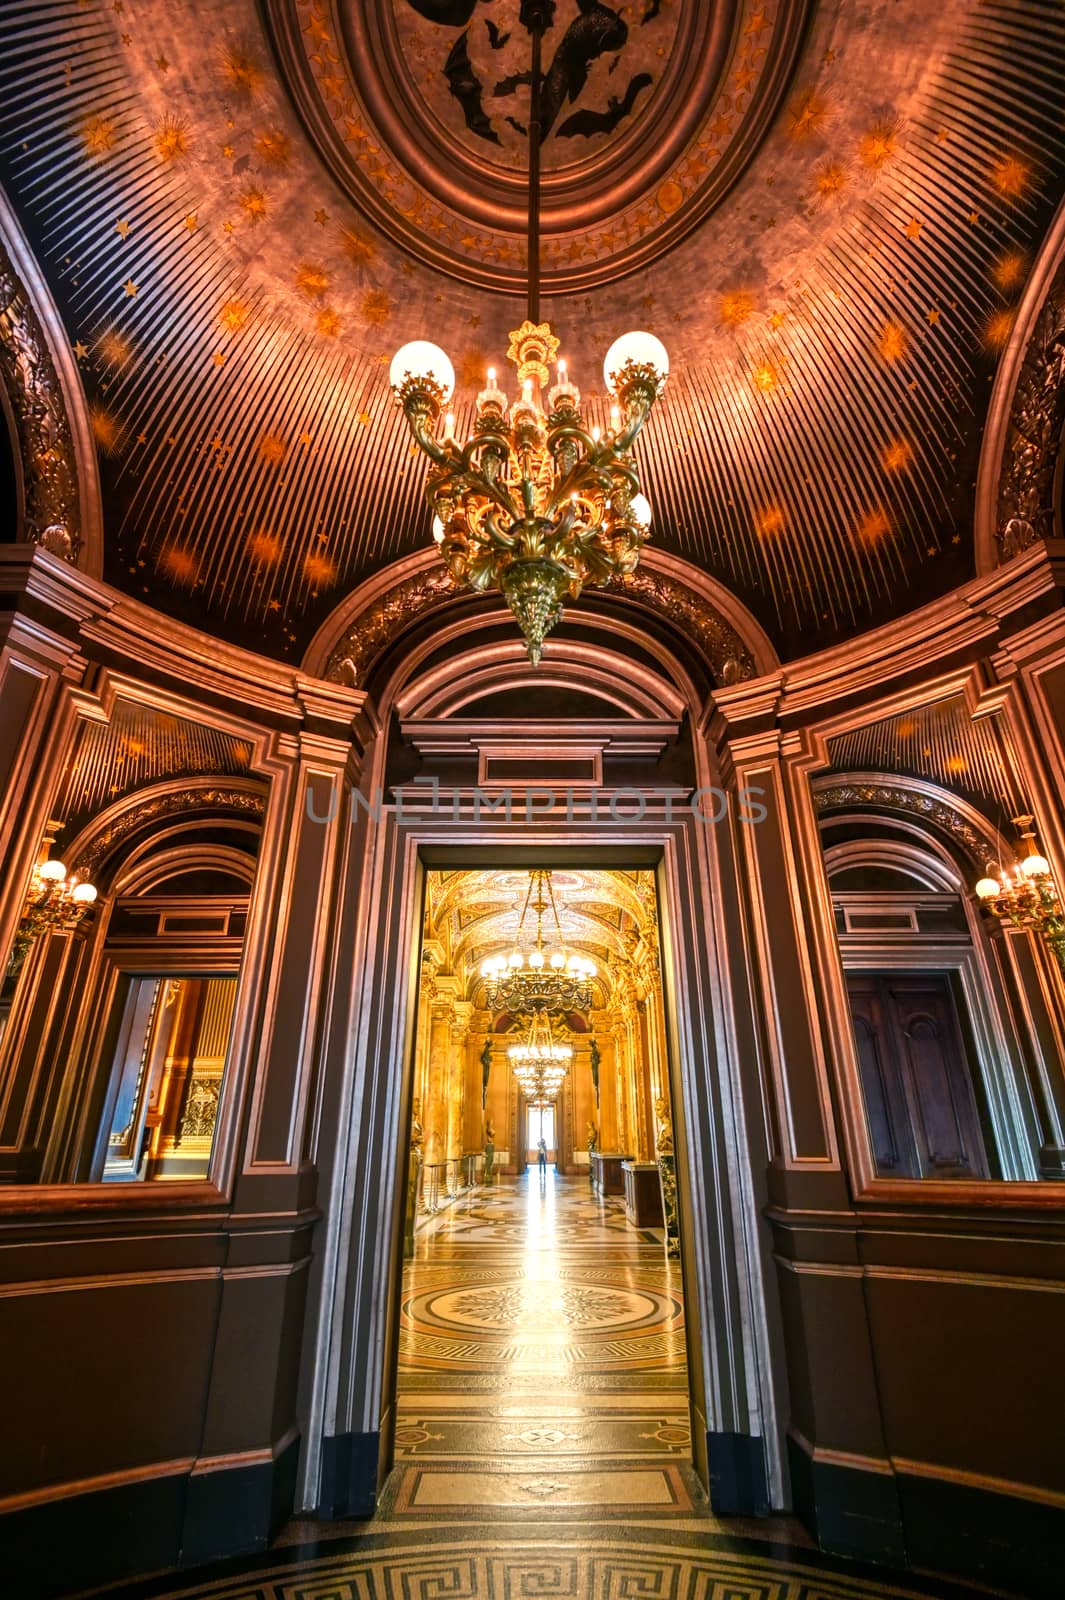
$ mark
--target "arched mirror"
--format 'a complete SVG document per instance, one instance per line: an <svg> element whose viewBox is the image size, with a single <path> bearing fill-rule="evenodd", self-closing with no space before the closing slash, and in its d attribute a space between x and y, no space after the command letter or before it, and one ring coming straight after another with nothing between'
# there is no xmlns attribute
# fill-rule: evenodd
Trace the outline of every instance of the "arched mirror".
<svg viewBox="0 0 1065 1600"><path fill-rule="evenodd" d="M813 787L873 1175L877 1178L966 1181L1027 1180L1065 1177L1065 1081L1062 1070L1065 1023L1057 890L1049 864L1038 852L1035 823L1006 727L999 713L973 719L962 696L956 695L830 737L830 768L814 777Z"/></svg>
<svg viewBox="0 0 1065 1600"><path fill-rule="evenodd" d="M108 721L82 725L75 739L30 883L5 974L0 1002L0 1181L15 1183L143 1183L210 1178L225 1104L226 1068L236 1018L249 906L255 879L266 786L250 772L250 747L229 735L119 698Z"/></svg>

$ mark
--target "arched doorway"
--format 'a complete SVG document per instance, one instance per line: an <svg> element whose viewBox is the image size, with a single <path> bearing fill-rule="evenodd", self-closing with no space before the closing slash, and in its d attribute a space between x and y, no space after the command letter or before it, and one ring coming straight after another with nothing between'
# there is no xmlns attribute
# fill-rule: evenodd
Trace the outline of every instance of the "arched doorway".
<svg viewBox="0 0 1065 1600"><path fill-rule="evenodd" d="M761 1218L765 1164L757 1060L739 1048L732 1020L733 993L745 983L738 910L728 890L735 830L750 821L743 796L723 788L704 741L690 737L709 712L716 683L767 666L766 642L731 598L723 616L702 574L680 583L682 563L661 556L648 588L598 597L553 636L541 667L533 672L508 622L481 600L442 589L421 557L390 583L381 578L320 637L308 663L366 691L358 727L363 741L350 792L335 798L350 821L327 1009L331 1036L315 1151L327 1197L327 1223L316 1265L304 1379L307 1442L302 1471L302 1502L329 1515L366 1514L388 1468L394 1416L393 1370L405 1184L400 1153L410 1118L413 1017L423 879L427 870L572 864L590 868L642 868L654 873L660 910L663 983L669 996L668 1055L675 1119L695 1465L718 1512L756 1512L784 1503L780 1387L770 1255Z"/></svg>

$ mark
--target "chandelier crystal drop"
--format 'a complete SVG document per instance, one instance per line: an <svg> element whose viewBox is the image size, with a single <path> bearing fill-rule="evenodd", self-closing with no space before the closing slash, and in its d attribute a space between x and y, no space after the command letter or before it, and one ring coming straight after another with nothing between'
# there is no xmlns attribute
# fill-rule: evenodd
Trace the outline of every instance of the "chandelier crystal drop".
<svg viewBox="0 0 1065 1600"><path fill-rule="evenodd" d="M597 971L594 961L568 949L563 936L549 869L532 869L519 920L515 943L508 954L489 957L480 965L488 1008L496 1014L506 1012L517 1014L589 1012L594 998L593 981ZM554 936L545 947L543 924L546 911L551 910ZM525 925L530 911L535 915L535 932L526 948Z"/></svg>
<svg viewBox="0 0 1065 1600"><path fill-rule="evenodd" d="M1010 869L989 862L986 875L975 883L975 892L982 904L997 917L1017 928L1035 931L1043 938L1065 972L1065 915L1054 882L1049 861L1037 850L1034 817L1027 814L1012 818L1027 851Z"/></svg>
<svg viewBox="0 0 1065 1600"><path fill-rule="evenodd" d="M605 386L614 399L609 430L585 426L579 391L558 352L560 339L540 316L539 231L541 52L543 31L553 22L553 4L525 2L521 16L532 37L529 143L528 315L511 334L506 357L517 367L518 391L511 403L491 366L478 396L471 438L457 440L453 413L444 409L454 391L455 371L445 351L423 339L402 346L391 363L390 382L417 445L431 463L425 491L433 512L433 535L453 580L479 591L499 589L518 622L533 666L541 659L545 636L560 620L564 601L635 570L652 521L651 505L641 490L632 448L669 373L666 349L652 333L626 333L610 347L604 365Z"/></svg>

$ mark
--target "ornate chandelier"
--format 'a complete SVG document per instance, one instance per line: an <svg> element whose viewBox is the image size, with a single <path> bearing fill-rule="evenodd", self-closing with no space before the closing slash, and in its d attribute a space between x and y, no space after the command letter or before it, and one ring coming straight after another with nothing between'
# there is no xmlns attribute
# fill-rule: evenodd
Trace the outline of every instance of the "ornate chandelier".
<svg viewBox="0 0 1065 1600"><path fill-rule="evenodd" d="M573 1053L572 1046L558 1041L553 1036L549 1016L544 1012L533 1016L526 1042L509 1046L507 1052L514 1073L524 1093L532 1100L553 1101L560 1091L572 1061Z"/></svg>
<svg viewBox="0 0 1065 1600"><path fill-rule="evenodd" d="M29 889L13 944L12 961L17 970L34 942L46 931L61 931L73 929L97 898L98 890L89 881L78 881L77 876L68 876L65 864L61 860L49 859L38 863L34 868Z"/></svg>
<svg viewBox="0 0 1065 1600"><path fill-rule="evenodd" d="M477 590L498 589L517 619L533 666L540 661L545 636L560 620L564 598L577 599L584 586L600 586L635 569L651 523L651 508L641 489L631 449L668 374L668 356L662 343L650 333L632 332L614 341L603 364L606 387L615 398L609 432L585 428L578 391L558 355L559 341L548 322L540 320L539 235L541 56L543 32L553 23L554 0L523 0L520 19L532 36L529 136L528 315L511 335L506 357L516 364L520 393L511 405L489 367L486 386L478 395L472 438L461 444L454 436L454 413L446 412L442 438L436 438L440 416L454 390L455 371L444 350L424 340L403 345L391 362L390 381L417 445L431 462L425 493L434 511L434 534L453 579ZM548 389L551 364L555 365L555 383Z"/></svg>
<svg viewBox="0 0 1065 1600"><path fill-rule="evenodd" d="M491 1011L520 1014L588 1012L594 999L592 980L596 974L595 962L577 953L568 951L562 933L549 869L533 869L520 916L515 943L508 955L487 958L479 969L485 984L487 1006ZM523 949L523 930L530 909L535 915L535 933L531 949ZM553 916L555 940L547 949L544 945L543 918L549 908Z"/></svg>
<svg viewBox="0 0 1065 1600"><path fill-rule="evenodd" d="M1026 854L1011 868L1003 869L1000 865L989 863L987 874L976 883L975 891L980 900L994 915L1018 928L1037 931L1046 942L1065 973L1065 915L1055 887L1049 862L1037 850L1033 816L1022 815L1012 819L1027 847Z"/></svg>

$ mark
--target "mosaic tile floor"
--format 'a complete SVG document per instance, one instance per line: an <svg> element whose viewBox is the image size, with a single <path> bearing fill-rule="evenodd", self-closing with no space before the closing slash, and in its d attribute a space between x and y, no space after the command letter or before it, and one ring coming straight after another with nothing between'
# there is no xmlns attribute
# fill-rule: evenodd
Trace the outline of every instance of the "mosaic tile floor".
<svg viewBox="0 0 1065 1600"><path fill-rule="evenodd" d="M405 1269L396 1466L372 1523L293 1523L265 1556L105 1590L107 1600L628 1600L972 1600L975 1588L901 1577L820 1556L791 1519L717 1520L710 1514L690 1467L683 1311L678 1265L666 1261L660 1235L629 1229L620 1204L594 1200L582 1180L557 1180L552 1173L462 1199L419 1235L416 1258Z"/></svg>
<svg viewBox="0 0 1065 1600"><path fill-rule="evenodd" d="M988 1594L967 1585L900 1577L785 1546L652 1526L590 1523L549 1532L508 1527L416 1528L390 1526L375 1533L277 1549L255 1560L224 1563L193 1573L98 1591L93 1600L976 1600Z"/></svg>
<svg viewBox="0 0 1065 1600"><path fill-rule="evenodd" d="M416 1258L406 1266L400 1339L396 1485L386 1504L391 1514L476 1514L489 1509L529 1510L538 1519L544 1507L578 1506L629 1515L635 1508L659 1515L693 1510L699 1494L691 1470L683 1305L678 1263L666 1261L660 1232L630 1228L621 1202L594 1197L585 1179L559 1179L551 1169L461 1198L418 1236Z"/></svg>

